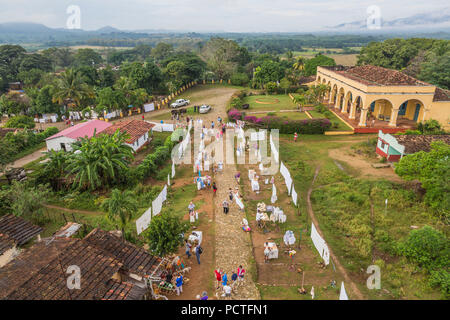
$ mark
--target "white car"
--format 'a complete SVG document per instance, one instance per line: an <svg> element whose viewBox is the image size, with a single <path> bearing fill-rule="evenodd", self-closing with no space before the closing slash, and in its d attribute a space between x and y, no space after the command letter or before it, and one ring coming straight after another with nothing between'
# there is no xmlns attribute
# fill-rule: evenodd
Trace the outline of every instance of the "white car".
<svg viewBox="0 0 450 320"><path fill-rule="evenodd" d="M199 113L204 114L204 113L208 113L211 109L211 106L207 105L202 105L201 107L200 105Z"/></svg>
<svg viewBox="0 0 450 320"><path fill-rule="evenodd" d="M184 106L189 104L190 102L189 100L183 99L177 99L175 102L170 105L172 109L173 108L176 108Z"/></svg>

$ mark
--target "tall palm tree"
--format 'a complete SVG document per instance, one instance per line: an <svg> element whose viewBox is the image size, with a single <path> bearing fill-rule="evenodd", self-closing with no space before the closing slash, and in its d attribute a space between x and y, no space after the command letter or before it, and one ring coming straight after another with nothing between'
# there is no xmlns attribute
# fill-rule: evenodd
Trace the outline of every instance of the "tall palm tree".
<svg viewBox="0 0 450 320"><path fill-rule="evenodd" d="M134 197L135 197L134 193L130 190L122 191L118 189L113 189L110 198L103 201L102 205L102 209L107 212L107 219L116 225L122 232L122 239L125 240L125 228L131 219L134 212L136 212L138 207L137 202Z"/></svg>
<svg viewBox="0 0 450 320"><path fill-rule="evenodd" d="M73 187L79 189L95 190L103 186L107 186L115 182L121 170L127 170L129 165L133 158L133 152L132 148L124 143L128 136L118 130L112 135L108 135L102 134L98 136L95 135L91 138L82 138L79 145L73 144L74 151L80 151L71 155L69 163L67 167L68 175L73 178Z"/></svg>
<svg viewBox="0 0 450 320"><path fill-rule="evenodd" d="M74 103L78 108L80 105L82 100L86 98L92 98L95 96L94 92L84 81L79 73L73 69L69 69L62 73L57 82L57 88L55 91L53 98L53 102L56 102L60 104L65 104Z"/></svg>
<svg viewBox="0 0 450 320"><path fill-rule="evenodd" d="M293 65L293 69L299 71L303 71L305 66L306 59L304 57L300 56L298 56L297 58L296 56L296 61Z"/></svg>

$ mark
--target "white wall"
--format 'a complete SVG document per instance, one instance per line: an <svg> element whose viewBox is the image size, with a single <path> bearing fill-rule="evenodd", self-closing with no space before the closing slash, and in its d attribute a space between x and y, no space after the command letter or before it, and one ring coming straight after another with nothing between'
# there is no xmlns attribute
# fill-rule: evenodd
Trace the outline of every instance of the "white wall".
<svg viewBox="0 0 450 320"><path fill-rule="evenodd" d="M61 143L64 143L66 147L66 151L72 151L72 149L71 144L75 142L77 140L74 140L74 139L62 136L52 139L46 141L47 149L47 151L53 150L57 151L61 150Z"/></svg>
<svg viewBox="0 0 450 320"><path fill-rule="evenodd" d="M137 141L137 144L136 142L133 144L126 144L133 148L134 151L138 150L140 148L148 141L149 135L147 132L146 134L140 137Z"/></svg>

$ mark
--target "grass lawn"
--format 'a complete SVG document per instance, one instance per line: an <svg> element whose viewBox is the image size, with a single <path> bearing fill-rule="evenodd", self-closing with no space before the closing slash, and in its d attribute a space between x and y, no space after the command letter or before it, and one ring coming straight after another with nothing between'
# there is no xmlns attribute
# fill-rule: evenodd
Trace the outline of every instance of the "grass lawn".
<svg viewBox="0 0 450 320"><path fill-rule="evenodd" d="M243 104L249 104L251 107L247 110L251 112L260 111L266 112L273 111L277 112L280 110L295 110L295 105L291 99L288 95L254 95L252 96L248 96L243 99ZM264 102L264 104L255 102L257 100Z"/></svg>

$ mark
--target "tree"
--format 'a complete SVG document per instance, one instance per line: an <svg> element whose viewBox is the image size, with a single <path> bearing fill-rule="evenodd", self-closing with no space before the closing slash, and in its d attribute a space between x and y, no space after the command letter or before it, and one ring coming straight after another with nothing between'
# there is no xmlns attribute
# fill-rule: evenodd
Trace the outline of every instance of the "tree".
<svg viewBox="0 0 450 320"><path fill-rule="evenodd" d="M429 119L424 122L420 122L418 125L417 129L423 134L435 134L433 135L445 133L442 129L440 124L437 120L431 119Z"/></svg>
<svg viewBox="0 0 450 320"><path fill-rule="evenodd" d="M107 212L107 219L113 223L118 228L122 231L122 239L125 240L125 228L131 220L132 216L138 209L138 205L133 192L129 190L122 191L118 189L113 189L110 197L104 200L102 204L102 209Z"/></svg>
<svg viewBox="0 0 450 320"><path fill-rule="evenodd" d="M56 151L51 149L46 156L48 160L45 164L42 173L41 177L52 186L54 190L59 190L61 189L68 161L68 153L62 150Z"/></svg>
<svg viewBox="0 0 450 320"><path fill-rule="evenodd" d="M442 141L436 141L431 143L431 148L430 152L421 151L416 153L404 156L397 164L395 171L399 176L407 180L418 180L422 183L422 187L426 190L425 201L429 206L433 208L445 218L448 218L448 209L450 206L450 180L442 177L450 177L450 171L450 146Z"/></svg>
<svg viewBox="0 0 450 320"><path fill-rule="evenodd" d="M67 168L68 176L73 179L73 187L77 189L82 189L95 190L99 188L108 186L119 182L120 177L128 173L128 166L131 162L133 158L133 150L130 146L125 144L128 135L118 131L112 135L100 134L99 136L95 135L91 138L82 138L79 144L73 144L74 152L71 156Z"/></svg>
<svg viewBox="0 0 450 320"><path fill-rule="evenodd" d="M429 57L427 62L424 62L421 66L421 71L419 75L420 79L431 83L442 88L450 89L450 73L447 71L450 70L450 51L448 51L443 55L439 56L433 53Z"/></svg>
<svg viewBox="0 0 450 320"><path fill-rule="evenodd" d="M29 71L33 69L36 69L48 72L52 70L52 61L47 57L43 55L39 54L28 54L23 57L20 64L19 71L20 72L25 71Z"/></svg>
<svg viewBox="0 0 450 320"><path fill-rule="evenodd" d="M103 60L99 53L98 53L92 49L88 48L84 49L78 49L74 57L74 65L79 67L84 66L95 66L101 63Z"/></svg>
<svg viewBox="0 0 450 320"><path fill-rule="evenodd" d="M306 59L304 57L300 56L299 55L296 59L295 63L293 65L293 69L301 72L304 71Z"/></svg>
<svg viewBox="0 0 450 320"><path fill-rule="evenodd" d="M262 63L262 65L256 68L254 78L257 83L261 85L267 84L269 82L276 82L280 80L283 76L283 72L280 67L279 63L269 60L267 60Z"/></svg>
<svg viewBox="0 0 450 320"><path fill-rule="evenodd" d="M17 78L26 86L37 86L40 81L42 77L45 72L39 69L33 69L29 70L23 70L18 73Z"/></svg>
<svg viewBox="0 0 450 320"><path fill-rule="evenodd" d="M242 53L237 43L232 40L228 40L220 38L211 38L202 49L201 54L202 58L207 62L208 66L218 79L226 79L230 77L234 72L237 66Z"/></svg>
<svg viewBox="0 0 450 320"><path fill-rule="evenodd" d="M159 42L154 49L151 50L151 56L152 56L156 59L154 60L160 61L165 59L169 57L173 52L173 46L172 44L168 44L163 42Z"/></svg>
<svg viewBox="0 0 450 320"><path fill-rule="evenodd" d="M285 93L286 94L287 94L287 90L289 89L291 84L289 80L287 78L283 78L280 82L280 88L284 89Z"/></svg>
<svg viewBox="0 0 450 320"><path fill-rule="evenodd" d="M277 88L277 84L274 82L273 82L269 81L271 82L267 82L264 87L269 94L273 94L276 90Z"/></svg>
<svg viewBox="0 0 450 320"><path fill-rule="evenodd" d="M231 84L238 86L244 86L248 85L249 81L249 78L246 73L234 73L231 77Z"/></svg>
<svg viewBox="0 0 450 320"><path fill-rule="evenodd" d="M40 89L36 97L33 102L33 111L36 113L42 114L47 113L55 113L59 112L59 105L54 102L53 101L53 95L55 91L54 87L50 85L47 85Z"/></svg>
<svg viewBox="0 0 450 320"><path fill-rule="evenodd" d="M33 118L23 115L20 115L9 118L5 125L6 128L19 128L32 129L36 126L35 125Z"/></svg>
<svg viewBox="0 0 450 320"><path fill-rule="evenodd" d="M316 75L318 66L334 66L336 65L335 60L329 57L325 56L321 54L318 54L313 58L306 61L304 69L305 75L306 76Z"/></svg>
<svg viewBox="0 0 450 320"><path fill-rule="evenodd" d="M145 62L144 64L137 62L131 63L126 63L122 65L121 70L121 75L131 79L135 82L138 88L143 88L150 94L151 94L161 88L163 77L161 70L152 62Z"/></svg>
<svg viewBox="0 0 450 320"><path fill-rule="evenodd" d="M57 88L54 93L53 101L59 103L60 105L65 104L74 103L76 107L81 107L82 103L82 100L88 97L94 97L94 93L92 89L84 82L80 74L73 69L69 69L64 72L58 80L57 84Z"/></svg>
<svg viewBox="0 0 450 320"><path fill-rule="evenodd" d="M112 70L111 66L107 66L107 67L98 71L98 85L103 88L108 87L112 87L114 84L117 78L118 77L116 72Z"/></svg>
<svg viewBox="0 0 450 320"><path fill-rule="evenodd" d="M178 251L178 249L182 243L183 237L182 235L189 229L188 222L183 221L172 212L163 212L163 213L152 218L149 228L144 232L144 236L151 250L155 255L163 257L166 255L174 253Z"/></svg>

